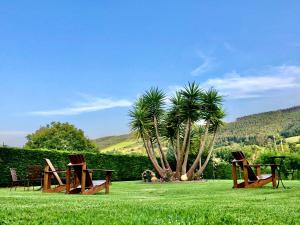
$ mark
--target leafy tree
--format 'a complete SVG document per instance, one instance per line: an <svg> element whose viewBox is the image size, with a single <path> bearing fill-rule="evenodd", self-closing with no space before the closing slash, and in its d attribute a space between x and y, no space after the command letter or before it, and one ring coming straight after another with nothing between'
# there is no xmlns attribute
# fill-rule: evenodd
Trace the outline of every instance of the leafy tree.
<svg viewBox="0 0 300 225"><path fill-rule="evenodd" d="M217 132L225 115L222 106L222 98L215 89L212 88L206 91L201 90L198 84L194 83L190 83L182 90L177 92L175 96L170 99L171 104L167 107L165 104L166 97L163 91L153 87L149 90L137 100L129 114L131 118L131 128L143 141L146 152L155 169L162 178L166 179L180 179L183 174L190 181L193 177L203 173L212 154ZM162 140L167 141L169 146L168 150L172 152L176 160L176 168L171 168L162 145ZM196 157L192 165L188 166L188 159L192 149L191 148L197 144ZM203 165L199 164L201 157L207 149L206 159ZM202 120L203 125L196 125ZM198 167L198 173L194 172Z"/></svg>
<svg viewBox="0 0 300 225"><path fill-rule="evenodd" d="M67 123L53 122L43 127L39 128L37 131L31 134L27 135L27 142L25 145L26 148L36 149L43 148L49 149L70 150L80 151L87 150L95 150L96 148L95 144L90 140L84 136L84 132L80 129L77 129L74 125Z"/></svg>

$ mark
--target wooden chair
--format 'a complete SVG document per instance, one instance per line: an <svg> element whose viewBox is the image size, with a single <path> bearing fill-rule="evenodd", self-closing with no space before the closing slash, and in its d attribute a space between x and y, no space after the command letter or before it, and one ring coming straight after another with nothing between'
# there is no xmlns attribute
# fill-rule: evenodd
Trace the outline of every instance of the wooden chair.
<svg viewBox="0 0 300 225"><path fill-rule="evenodd" d="M42 186L43 177L42 174L42 167L39 165L30 165L28 168L27 182L28 190L31 184L32 185L34 191L34 185L38 183L41 188Z"/></svg>
<svg viewBox="0 0 300 225"><path fill-rule="evenodd" d="M113 170L92 169L88 169L85 161L83 155L79 154L77 155L69 155L70 162L68 165L68 167L66 179L66 193L71 194L80 193L85 195L94 194L104 189L105 189L105 193L108 194L109 192L110 179L112 174ZM92 180L92 172L97 170L104 171L106 172L105 180ZM75 176L74 175L73 187L71 187L71 175L73 171Z"/></svg>
<svg viewBox="0 0 300 225"><path fill-rule="evenodd" d="M16 191L17 186L21 186L22 184L24 187L24 191L25 189L25 184L28 182L25 180L19 179L17 175L16 169L14 168L10 168L11 180L11 186L10 191L14 186Z"/></svg>
<svg viewBox="0 0 300 225"><path fill-rule="evenodd" d="M272 167L271 168L271 174L261 174L261 166L266 166L264 165L251 165L256 168L256 173L252 170L251 166L247 160L246 160L244 155L242 151L238 151L236 152L232 152L234 159L232 162L232 167L233 185L234 183L233 188L251 188L260 187L265 185L271 182L274 189L276 186L276 181L277 177L275 173L277 165L275 164L267 164ZM237 178L237 164L239 165L242 171L243 175L243 179L244 181L240 183L238 183Z"/></svg>
<svg viewBox="0 0 300 225"><path fill-rule="evenodd" d="M67 171L57 170L55 169L52 163L49 159L45 158L46 163L44 169L43 188L43 192L60 192L64 190L65 190L66 187L62 180L58 174L59 173L64 173ZM52 178L53 176L56 181L56 185L57 184L53 189L52 185L52 182L50 181L54 180Z"/></svg>

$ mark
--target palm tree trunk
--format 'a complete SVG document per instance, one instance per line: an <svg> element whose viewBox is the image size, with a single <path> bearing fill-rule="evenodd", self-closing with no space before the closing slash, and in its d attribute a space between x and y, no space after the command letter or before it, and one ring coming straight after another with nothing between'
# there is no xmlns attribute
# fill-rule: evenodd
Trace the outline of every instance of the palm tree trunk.
<svg viewBox="0 0 300 225"><path fill-rule="evenodd" d="M180 140L180 130L178 126L177 135L176 133L177 138L176 136L177 146L177 155L176 168L175 177L178 179L180 179L180 166L181 156L182 158L180 151L181 151Z"/></svg>
<svg viewBox="0 0 300 225"><path fill-rule="evenodd" d="M189 135L187 148L186 150L184 160L182 166L182 174L186 174L187 167L187 163L190 150L191 139Z"/></svg>
<svg viewBox="0 0 300 225"><path fill-rule="evenodd" d="M182 145L182 147L179 151L179 155L176 166L176 176L179 180L181 173L182 175L182 166L184 158L183 159L186 150L187 142L189 136L190 130L190 119L188 118L186 125L184 139Z"/></svg>
<svg viewBox="0 0 300 225"><path fill-rule="evenodd" d="M167 169L171 168L170 167L170 166L163 151L162 150L161 142L160 141L160 137L158 129L157 119L155 115L153 118L154 122L154 124L156 135L158 147L161 154L162 158L165 163Z"/></svg>
<svg viewBox="0 0 300 225"><path fill-rule="evenodd" d="M203 166L200 167L198 172L195 174L200 175L201 175L205 169L211 157L212 153L214 149L213 146L214 148L214 144L216 137L216 131L213 136L212 140L209 146L209 152L207 157L203 165Z"/></svg>
<svg viewBox="0 0 300 225"><path fill-rule="evenodd" d="M177 153L176 148L174 144L174 140L172 138L171 142L171 146L173 151L174 156L177 162Z"/></svg>
<svg viewBox="0 0 300 225"><path fill-rule="evenodd" d="M151 151L150 147L148 146L147 142L144 137L145 136L141 135L142 137L143 143L148 156L148 157L152 163L152 164L157 172L160 176L160 177L164 177L165 175L164 171L163 170L159 165L156 158Z"/></svg>
<svg viewBox="0 0 300 225"><path fill-rule="evenodd" d="M160 151L158 151L160 156L159 158L160 158L161 165L164 171L166 169L165 166L162 155ZM154 153L154 148L153 144L152 139L150 141L151 147Z"/></svg>
<svg viewBox="0 0 300 225"><path fill-rule="evenodd" d="M202 138L198 153L198 154L194 162L191 167L187 173L187 176L189 180L191 179L193 174L195 170L198 165L200 159L203 153L205 146L206 141L207 139L209 127L210 122L209 119L206 123L204 136Z"/></svg>

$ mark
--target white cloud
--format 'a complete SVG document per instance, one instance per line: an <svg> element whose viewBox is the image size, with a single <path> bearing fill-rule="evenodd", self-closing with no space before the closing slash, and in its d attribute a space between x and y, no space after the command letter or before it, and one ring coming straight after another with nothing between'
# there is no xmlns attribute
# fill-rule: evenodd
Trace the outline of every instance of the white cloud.
<svg viewBox="0 0 300 225"><path fill-rule="evenodd" d="M223 44L225 49L230 52L232 52L236 51L235 47L231 44L228 42L224 42Z"/></svg>
<svg viewBox="0 0 300 225"><path fill-rule="evenodd" d="M202 61L202 63L197 67L195 69L191 71L191 75L196 76L198 76L202 74L212 70L215 66L215 59L204 54L200 52L198 54Z"/></svg>
<svg viewBox="0 0 300 225"><path fill-rule="evenodd" d="M183 89L183 87L178 85L172 85L168 87L166 95L167 97L172 96L174 96L176 93L177 92Z"/></svg>
<svg viewBox="0 0 300 225"><path fill-rule="evenodd" d="M271 66L261 70L252 71L252 74L249 74L249 72L243 73L232 72L227 74L220 78L215 78L207 80L203 85L204 89L213 86L213 87L220 91L221 94L229 98L253 98L260 97L266 93L266 92L278 90L283 90L298 87L300 86L300 66L288 65L283 65L281 66Z"/></svg>
<svg viewBox="0 0 300 225"><path fill-rule="evenodd" d="M106 98L100 98L87 95L81 94L85 101L76 103L73 105L69 107L54 110L34 111L29 113L29 114L34 115L45 116L66 115L77 115L82 113L98 111L111 108L120 107L128 107L132 105L133 104L129 101L124 99L114 100L116 99Z"/></svg>

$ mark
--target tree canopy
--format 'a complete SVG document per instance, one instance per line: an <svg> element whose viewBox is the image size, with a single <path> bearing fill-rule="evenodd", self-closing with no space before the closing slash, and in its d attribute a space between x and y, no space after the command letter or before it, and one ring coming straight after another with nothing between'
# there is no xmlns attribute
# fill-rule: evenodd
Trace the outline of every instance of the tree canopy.
<svg viewBox="0 0 300 225"><path fill-rule="evenodd" d="M25 145L26 148L37 149L43 148L48 149L69 150L71 151L96 150L96 145L92 141L85 136L83 130L77 128L73 125L68 123L53 122L43 127L39 128L38 130L31 134L27 135L27 142Z"/></svg>

